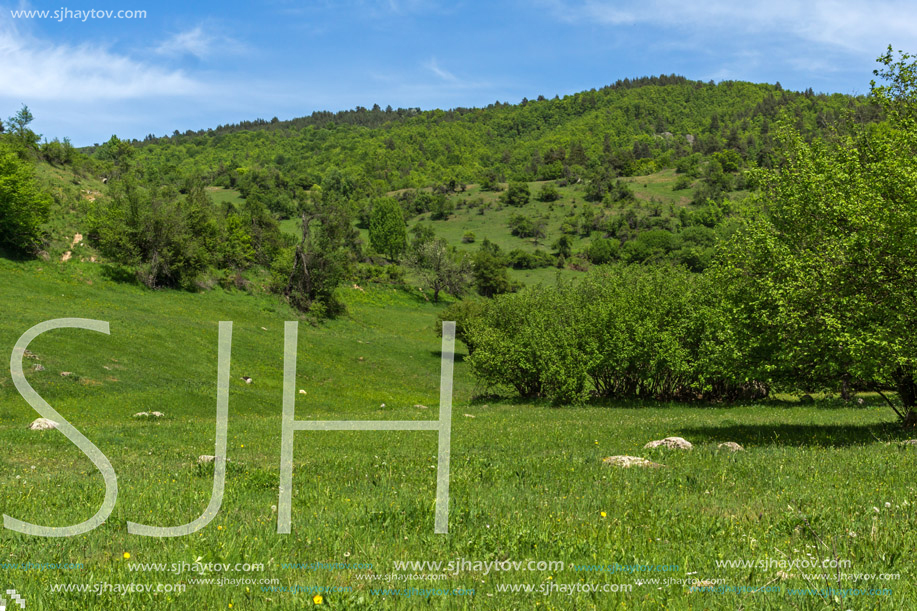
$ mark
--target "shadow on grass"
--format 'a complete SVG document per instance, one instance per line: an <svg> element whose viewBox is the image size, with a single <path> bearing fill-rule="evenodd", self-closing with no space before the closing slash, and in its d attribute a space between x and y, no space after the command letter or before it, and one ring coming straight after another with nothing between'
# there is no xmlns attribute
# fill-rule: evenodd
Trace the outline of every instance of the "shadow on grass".
<svg viewBox="0 0 917 611"><path fill-rule="evenodd" d="M101 264L101 275L110 281L138 286L144 286L138 279L136 271L127 266L116 264Z"/></svg>
<svg viewBox="0 0 917 611"><path fill-rule="evenodd" d="M665 401L648 398L594 398L583 405L594 407L603 407L624 409L659 408L725 409L756 406L766 409L781 409L804 408L820 410L863 410L888 407L886 402L877 396L865 396L862 405L854 400L844 401L839 398L828 398L818 399L810 404L801 403L797 398L787 399L773 397L764 399L723 401Z"/></svg>
<svg viewBox="0 0 917 611"><path fill-rule="evenodd" d="M795 399L770 398L761 400L723 401L667 401L649 398L594 398L579 404L558 404L546 397L522 397L508 389L476 395L469 401L472 405L488 403L499 403L511 405L525 405L559 407L568 409L589 408L605 408L635 410L648 409L686 409L707 410L711 409L724 410L743 407L759 407L763 410L776 409L806 408L815 410L826 409L841 409L864 410L878 407L887 408L887 404L883 400L876 398L867 400L862 404L852 402L845 402L839 399L820 399L811 404L803 404ZM456 361L464 361L463 355L456 353ZM442 351L431 351L432 355L439 358Z"/></svg>
<svg viewBox="0 0 917 611"><path fill-rule="evenodd" d="M530 406L533 408L555 408L559 407L549 399L538 397L524 397L514 394L485 393L475 395L469 400L469 404L475 406L488 405L492 403L501 405L520 406Z"/></svg>
<svg viewBox="0 0 917 611"><path fill-rule="evenodd" d="M764 446L789 446L796 447L807 446L842 447L900 441L913 437L915 433L904 430L896 422L858 425L764 424L728 424L721 426L695 426L679 427L679 433L693 443L717 443L732 441L747 447Z"/></svg>
<svg viewBox="0 0 917 611"><path fill-rule="evenodd" d="M35 256L25 254L25 253L11 249L11 248L0 245L0 258L19 263L36 259Z"/></svg>
<svg viewBox="0 0 917 611"><path fill-rule="evenodd" d="M463 353L455 352L454 355L454 362L464 362L467 355ZM441 359L442 355L442 350L433 350L429 353L438 359Z"/></svg>

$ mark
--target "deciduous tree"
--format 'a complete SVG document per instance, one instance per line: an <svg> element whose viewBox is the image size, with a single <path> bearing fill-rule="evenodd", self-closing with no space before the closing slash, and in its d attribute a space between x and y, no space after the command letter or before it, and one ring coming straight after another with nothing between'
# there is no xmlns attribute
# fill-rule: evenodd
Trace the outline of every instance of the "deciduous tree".
<svg viewBox="0 0 917 611"><path fill-rule="evenodd" d="M36 182L33 170L29 163L21 159L14 148L0 140L0 243L14 250L27 253L36 249L41 242L42 236L42 224L47 220L50 207L50 198L40 190Z"/></svg>

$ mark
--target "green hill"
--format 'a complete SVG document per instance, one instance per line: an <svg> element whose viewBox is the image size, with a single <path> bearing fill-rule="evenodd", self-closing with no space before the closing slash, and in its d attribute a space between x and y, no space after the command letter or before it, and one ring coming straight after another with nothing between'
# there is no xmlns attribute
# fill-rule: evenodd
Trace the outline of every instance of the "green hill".
<svg viewBox="0 0 917 611"><path fill-rule="evenodd" d="M289 189L337 180L345 190L377 195L396 189L426 187L454 180L470 183L494 174L501 180L555 179L594 172L597 165L609 166L619 175L639 175L672 166L677 158L692 152L708 153L735 149L747 163L768 164L774 152L769 130L782 116L806 133L818 137L848 113L858 121L873 121L877 112L859 97L791 92L774 85L727 81L716 84L691 81L674 75L636 79L555 99L524 100L517 104L496 103L485 108L458 108L446 111L359 109L336 114L324 113L289 121L253 122L161 138L149 137L138 145L143 157L156 167L173 169L184 175L202 174L223 185L265 189L277 186Z"/></svg>
<svg viewBox="0 0 917 611"><path fill-rule="evenodd" d="M879 111L860 97L785 91L780 86L739 82L702 83L675 76L641 78L565 97L447 110L361 108L285 121L257 121L136 142L113 140L81 152L55 140L22 152L35 163L42 188L53 197L53 210L44 228L43 256L58 259L70 256L116 264L111 273L127 279L133 274L149 285L202 289L216 284L280 292L297 242L302 238L300 213L315 205L349 218L356 232L331 248L342 268L333 275L348 282L400 277L400 273L372 270L384 261L369 246L369 220L380 197L397 199L408 230L428 227L428 234L473 257L483 245L497 245L496 260L514 283L533 283L576 274L594 264L617 260L635 263L670 261L700 272L708 265L716 239L729 233L746 193L756 187L753 169L776 161L772 132L779 121L792 124L809 138L822 138L853 123L876 121ZM503 188L515 183L529 185L529 201L505 203ZM149 211L140 217L124 215L132 206Z"/></svg>

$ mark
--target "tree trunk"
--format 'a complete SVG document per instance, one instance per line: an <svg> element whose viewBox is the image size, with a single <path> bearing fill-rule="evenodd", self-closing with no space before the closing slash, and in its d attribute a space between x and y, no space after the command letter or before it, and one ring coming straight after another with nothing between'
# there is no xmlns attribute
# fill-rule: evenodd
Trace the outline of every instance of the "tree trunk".
<svg viewBox="0 0 917 611"><path fill-rule="evenodd" d="M849 402L853 396L850 390L849 383L849 377L846 373L842 378L841 382L841 386L840 393L841 397L845 402Z"/></svg>
<svg viewBox="0 0 917 611"><path fill-rule="evenodd" d="M897 387L898 395L903 407L903 420L902 424L906 427L913 427L917 426L917 413L914 409L917 398L917 384L914 379L913 373L910 370L900 369L897 376Z"/></svg>
<svg viewBox="0 0 917 611"><path fill-rule="evenodd" d="M902 427L907 428L913 428L917 427L917 411L907 411L904 417L901 421Z"/></svg>

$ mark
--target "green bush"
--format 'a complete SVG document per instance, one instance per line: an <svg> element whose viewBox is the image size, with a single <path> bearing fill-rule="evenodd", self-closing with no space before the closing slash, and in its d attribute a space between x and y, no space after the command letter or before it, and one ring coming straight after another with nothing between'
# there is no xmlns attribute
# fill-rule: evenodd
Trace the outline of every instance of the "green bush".
<svg viewBox="0 0 917 611"><path fill-rule="evenodd" d="M509 292L514 288L508 277L506 266L506 258L498 246L485 238L478 251L473 255L472 268L474 286L480 296L489 297Z"/></svg>
<svg viewBox="0 0 917 611"><path fill-rule="evenodd" d="M591 395L609 398L642 398L668 400L721 399L761 395L767 392L766 386L733 374L742 369L736 361L731 328L708 279L675 267L617 266L599 268L582 281L551 287L533 287L516 294L496 297L468 329L475 350L469 361L475 375L485 384L510 387L524 397L543 396L558 402L576 402Z"/></svg>
<svg viewBox="0 0 917 611"><path fill-rule="evenodd" d="M134 267L139 280L149 288L170 287L190 289L204 272L216 262L220 247L220 229L212 206L201 188L183 198L167 187L150 187L141 183L134 175L127 175L111 185L110 200L97 206L90 214L90 236L103 254L116 262ZM248 253L243 243L237 249L245 257Z"/></svg>
<svg viewBox="0 0 917 611"><path fill-rule="evenodd" d="M514 249L508 253L508 262L510 266L515 269L533 269L546 267L550 267L556 263L556 259L547 252L542 250L536 250L533 252L526 251L519 249Z"/></svg>
<svg viewBox="0 0 917 611"><path fill-rule="evenodd" d="M576 401L582 399L588 379L580 348L572 342L568 329L573 321L565 318L574 308L564 306L560 303L566 294L539 286L517 293L500 296L488 305L476 324L470 327L469 334L475 348L470 358L475 375L487 384L511 386L522 397L548 396L558 401Z"/></svg>
<svg viewBox="0 0 917 611"><path fill-rule="evenodd" d="M544 183L540 189L537 197L540 202L552 202L560 199L560 193L556 186L550 183Z"/></svg>
<svg viewBox="0 0 917 611"><path fill-rule="evenodd" d="M375 251L386 256L390 260L397 260L405 251L407 247L406 230L402 209L399 203L392 198L381 198L373 203L368 224L370 244Z"/></svg>
<svg viewBox="0 0 917 611"><path fill-rule="evenodd" d="M530 197L530 192L528 184L523 182L512 182L506 191L500 195L500 201L506 205L510 206L519 207L523 206L529 203Z"/></svg>
<svg viewBox="0 0 917 611"><path fill-rule="evenodd" d="M684 190L691 188L692 184L692 180L689 176L685 175L680 175L677 179L673 187L673 191L677 191Z"/></svg>
<svg viewBox="0 0 917 611"><path fill-rule="evenodd" d="M617 259L619 254L620 246L619 241L601 238L592 240L586 251L586 255L590 262L594 264L601 265L609 263Z"/></svg>
<svg viewBox="0 0 917 611"><path fill-rule="evenodd" d="M17 154L16 148L0 139L0 244L19 252L31 253L38 249L42 241L42 224L48 220L51 198L40 190L35 179L33 168Z"/></svg>
<svg viewBox="0 0 917 611"><path fill-rule="evenodd" d="M187 193L183 195L167 184L161 185L142 179L133 171L127 171L109 184L109 198L100 198L87 210L88 238L107 259L133 269L138 279L149 288L177 288L190 289L211 284L211 278L218 269L224 279L255 264L270 266L274 259L290 242L280 231L275 220L262 202L246 201L238 211L232 206L217 207L210 200L200 182L189 181Z"/></svg>
<svg viewBox="0 0 917 611"><path fill-rule="evenodd" d="M454 212L455 206L452 200L447 198L442 194L437 194L432 201L431 208L431 220L446 220Z"/></svg>
<svg viewBox="0 0 917 611"><path fill-rule="evenodd" d="M473 339L473 333L469 330L478 323L486 308L486 302L480 299L466 299L455 302L441 311L434 326L434 332L437 338L442 336L442 321L454 321L456 325L456 338L464 343L468 349L470 356L474 351L475 345Z"/></svg>

